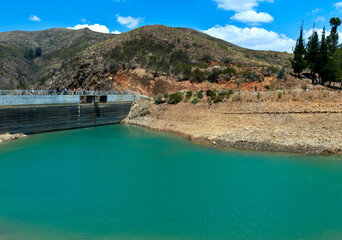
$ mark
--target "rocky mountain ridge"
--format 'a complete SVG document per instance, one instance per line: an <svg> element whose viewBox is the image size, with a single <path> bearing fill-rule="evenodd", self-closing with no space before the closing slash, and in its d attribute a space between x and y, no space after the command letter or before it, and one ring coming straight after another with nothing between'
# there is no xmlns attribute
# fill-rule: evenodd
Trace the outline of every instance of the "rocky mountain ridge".
<svg viewBox="0 0 342 240"><path fill-rule="evenodd" d="M235 45L194 30L185 28L173 28L160 25L142 27L119 35L96 33L86 29L76 31L67 29L54 29L37 32L16 32L0 33L0 88L27 88L31 86L38 88L69 88L135 90L150 95L154 95L160 92L164 93L203 85L207 83L219 87L230 82L261 82L270 77L274 78L277 72L283 67L289 64L288 59L291 55L287 53L268 51L258 51L242 48ZM41 56L35 56L30 49L36 49L41 47L42 51ZM31 59L27 59L27 51L31 51Z"/></svg>

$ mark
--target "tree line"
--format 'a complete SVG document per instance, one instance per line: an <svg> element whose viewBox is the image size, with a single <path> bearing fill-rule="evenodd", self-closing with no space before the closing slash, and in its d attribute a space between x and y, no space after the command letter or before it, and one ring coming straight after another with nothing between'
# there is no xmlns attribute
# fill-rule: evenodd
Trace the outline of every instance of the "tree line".
<svg viewBox="0 0 342 240"><path fill-rule="evenodd" d="M342 47L339 43L338 27L342 24L340 18L330 18L330 23L331 29L328 37L324 26L321 39L314 24L312 36L311 34L306 45L303 34L303 21L300 31L300 35L293 50L294 56L290 61L294 72L299 76L304 70L308 69L311 71L312 83L314 84L319 83L323 85L327 83L338 82L342 82ZM318 82L317 76L320 78Z"/></svg>

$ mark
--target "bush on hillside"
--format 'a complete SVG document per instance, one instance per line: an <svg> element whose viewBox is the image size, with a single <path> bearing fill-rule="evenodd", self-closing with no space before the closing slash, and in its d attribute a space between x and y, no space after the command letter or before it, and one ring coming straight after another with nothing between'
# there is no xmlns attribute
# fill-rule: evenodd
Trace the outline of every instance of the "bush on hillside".
<svg viewBox="0 0 342 240"><path fill-rule="evenodd" d="M233 75L237 72L236 71L235 69L231 67L227 67L225 70L224 69L222 73L225 75Z"/></svg>
<svg viewBox="0 0 342 240"><path fill-rule="evenodd" d="M191 81L196 82L202 82L205 78L205 73L203 72L198 68L197 68L193 71Z"/></svg>
<svg viewBox="0 0 342 240"><path fill-rule="evenodd" d="M191 103L193 104L197 104L200 100L198 96L199 95L195 95L192 99Z"/></svg>
<svg viewBox="0 0 342 240"><path fill-rule="evenodd" d="M186 98L189 99L193 96L193 92L192 91L188 91L187 93L186 91Z"/></svg>
<svg viewBox="0 0 342 240"><path fill-rule="evenodd" d="M198 91L196 94L199 99L201 99L205 96L203 96L203 92L202 91Z"/></svg>
<svg viewBox="0 0 342 240"><path fill-rule="evenodd" d="M172 104L176 104L182 101L183 97L183 93L179 92L178 92L171 94L169 97L168 103Z"/></svg>
<svg viewBox="0 0 342 240"><path fill-rule="evenodd" d="M216 93L215 92L211 90L207 90L206 92L206 96L209 98L214 99L216 98Z"/></svg>
<svg viewBox="0 0 342 240"><path fill-rule="evenodd" d="M226 64L230 64L232 61L233 60L228 57L227 57L223 59L223 63Z"/></svg>
<svg viewBox="0 0 342 240"><path fill-rule="evenodd" d="M201 59L203 62L208 63L212 60L212 59L211 55L207 54L204 54Z"/></svg>
<svg viewBox="0 0 342 240"><path fill-rule="evenodd" d="M221 73L221 71L219 69L215 68L214 67L208 77L208 80L211 82L216 82L218 79Z"/></svg>

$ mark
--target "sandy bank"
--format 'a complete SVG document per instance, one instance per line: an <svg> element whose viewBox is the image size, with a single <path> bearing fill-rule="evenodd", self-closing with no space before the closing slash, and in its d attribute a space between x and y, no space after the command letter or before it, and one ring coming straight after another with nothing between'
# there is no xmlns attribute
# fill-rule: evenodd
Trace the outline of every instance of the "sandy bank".
<svg viewBox="0 0 342 240"><path fill-rule="evenodd" d="M11 134L8 133L4 134L0 134L0 143L10 141L15 140L26 137L28 136L24 134Z"/></svg>
<svg viewBox="0 0 342 240"><path fill-rule="evenodd" d="M176 105L165 104L161 105L145 102L140 102L135 104L125 122L142 126L155 130L176 133L187 137L193 141L214 146L264 151L291 152L315 154L342 154L342 105L340 101L330 102L300 102L296 101L290 102L236 102L232 101L210 105L203 101L195 105L183 102Z"/></svg>

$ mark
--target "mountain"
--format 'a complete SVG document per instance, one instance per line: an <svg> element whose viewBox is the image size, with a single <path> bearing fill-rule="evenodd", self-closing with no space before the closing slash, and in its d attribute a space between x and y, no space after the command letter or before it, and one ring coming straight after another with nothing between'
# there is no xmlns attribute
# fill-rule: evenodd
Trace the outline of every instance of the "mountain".
<svg viewBox="0 0 342 240"><path fill-rule="evenodd" d="M264 77L269 75L269 69L279 69L284 66L288 65L288 60L291 54L271 51L257 51L243 48L194 30L185 28L173 28L160 25L142 27L119 35L96 33L86 29L76 31L65 29L54 29L38 32L9 32L0 34L0 88L9 88L26 87L31 84L37 88L77 88L134 90L155 95L159 91L165 92L175 84L184 84L185 80L200 84L207 79L211 82L226 81L243 78L249 81L261 81ZM32 56L32 49L41 48L43 51L41 56ZM155 86L159 84L165 87Z"/></svg>
<svg viewBox="0 0 342 240"><path fill-rule="evenodd" d="M64 61L71 58L88 47L96 44L112 37L112 35L93 32L88 29L77 30L65 29L50 29L50 30L31 32L17 31L0 33L0 89L7 89L24 88L37 81L43 81L42 77L51 76L51 71L60 68Z"/></svg>

